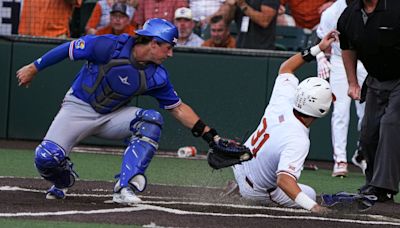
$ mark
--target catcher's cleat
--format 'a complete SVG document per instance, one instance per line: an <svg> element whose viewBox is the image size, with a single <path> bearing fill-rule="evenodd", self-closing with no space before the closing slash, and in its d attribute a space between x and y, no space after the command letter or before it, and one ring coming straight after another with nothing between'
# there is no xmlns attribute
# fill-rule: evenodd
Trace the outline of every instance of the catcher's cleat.
<svg viewBox="0 0 400 228"><path fill-rule="evenodd" d="M53 185L46 193L46 199L65 199L66 197L66 193L68 189L66 188L58 188Z"/></svg>
<svg viewBox="0 0 400 228"><path fill-rule="evenodd" d="M339 163L335 163L334 166L332 174L332 177L346 177L348 175L348 171L347 166L349 165L345 162L337 162Z"/></svg>
<svg viewBox="0 0 400 228"><path fill-rule="evenodd" d="M125 205L137 204L143 201L138 197L135 194L131 188L127 187L123 188L122 187L121 191L113 193L113 202Z"/></svg>

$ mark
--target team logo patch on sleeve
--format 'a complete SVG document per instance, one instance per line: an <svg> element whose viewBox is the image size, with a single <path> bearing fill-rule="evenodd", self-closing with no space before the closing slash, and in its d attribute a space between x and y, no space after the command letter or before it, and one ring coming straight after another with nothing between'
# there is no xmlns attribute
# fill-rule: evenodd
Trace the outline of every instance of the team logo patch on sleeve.
<svg viewBox="0 0 400 228"><path fill-rule="evenodd" d="M75 41L75 49L82 49L82 51L85 47L85 41L81 39L79 39Z"/></svg>

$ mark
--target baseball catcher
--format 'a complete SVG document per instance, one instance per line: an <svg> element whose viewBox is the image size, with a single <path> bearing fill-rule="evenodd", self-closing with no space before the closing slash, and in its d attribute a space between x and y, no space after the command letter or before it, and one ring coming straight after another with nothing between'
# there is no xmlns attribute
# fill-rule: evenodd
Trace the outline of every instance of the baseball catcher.
<svg viewBox="0 0 400 228"><path fill-rule="evenodd" d="M72 148L87 136L95 135L101 138L120 140L127 139L128 144L123 155L121 167L113 191L113 202L125 205L137 204L142 201L135 192L143 192L147 185L146 171L159 146L160 138L164 123L164 118L159 111L128 105L135 96L148 95L157 100L160 108L166 110L182 125L192 130L193 135L197 137L203 137L213 150L217 151L233 160L228 164L234 164L252 157L248 150L243 151L241 145L222 140L218 135L216 130L206 125L189 105L182 101L169 79L169 74L162 64L168 58L173 56L173 49L178 37L178 31L175 25L166 20L158 18L153 18L146 21L142 29L136 31L133 37L126 34L119 35L87 36L62 44L51 50L41 57L17 71L17 75L19 86L28 86L38 72L69 57L72 60L85 60L85 64L76 76L71 88L65 96L60 110L51 125L42 143L37 147L35 155L35 165L40 175L51 183L52 187L46 192L46 199L65 199L67 190L75 183L76 174L72 168L72 163L68 158ZM217 164L212 167L222 167Z"/></svg>

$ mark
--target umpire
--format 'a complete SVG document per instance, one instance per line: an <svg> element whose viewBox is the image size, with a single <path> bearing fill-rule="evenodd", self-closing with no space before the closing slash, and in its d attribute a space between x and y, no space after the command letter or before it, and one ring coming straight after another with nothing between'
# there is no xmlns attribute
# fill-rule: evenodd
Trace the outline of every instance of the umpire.
<svg viewBox="0 0 400 228"><path fill-rule="evenodd" d="M360 143L362 152L365 154L367 162L366 177L366 184L360 188L360 193L377 196L380 202L393 201L393 195L397 194L400 180L400 153L398 146L400 139L400 73L399 69L400 49L400 0L356 0L348 6L339 19L337 26L340 33L340 41L343 59L349 84L348 95L354 99L366 100L365 114L362 125ZM356 66L357 59L361 60L369 74L362 90L357 81L356 72Z"/></svg>

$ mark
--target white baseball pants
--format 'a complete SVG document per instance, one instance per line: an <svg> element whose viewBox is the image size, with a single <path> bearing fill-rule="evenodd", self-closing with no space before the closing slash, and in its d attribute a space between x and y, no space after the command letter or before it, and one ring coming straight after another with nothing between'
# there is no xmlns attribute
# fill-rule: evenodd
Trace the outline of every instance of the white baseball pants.
<svg viewBox="0 0 400 228"><path fill-rule="evenodd" d="M246 175L242 168L242 165L236 165L232 167L236 181L239 187L240 193L242 197L252 201L258 202L262 204L275 204L287 207L301 208L302 207L288 197L284 191L278 187L272 191L268 191L268 189L258 189L255 185L251 186L247 177L246 181ZM298 185L304 193L308 196L315 201L316 199L316 193L312 187L306 185L300 184Z"/></svg>
<svg viewBox="0 0 400 228"><path fill-rule="evenodd" d="M330 60L332 67L329 81L333 92L336 97L336 100L333 104L334 108L333 109L331 121L331 128L333 151L333 158L335 162L347 162L347 150L346 152L348 131L350 116L350 111L351 99L348 95L348 82L343 62L341 56L332 55ZM358 82L361 88L367 75L367 72L362 63L358 60L357 67L357 76ZM355 105L358 118L358 132L360 129L365 107L365 103L361 104L357 101L355 101Z"/></svg>

